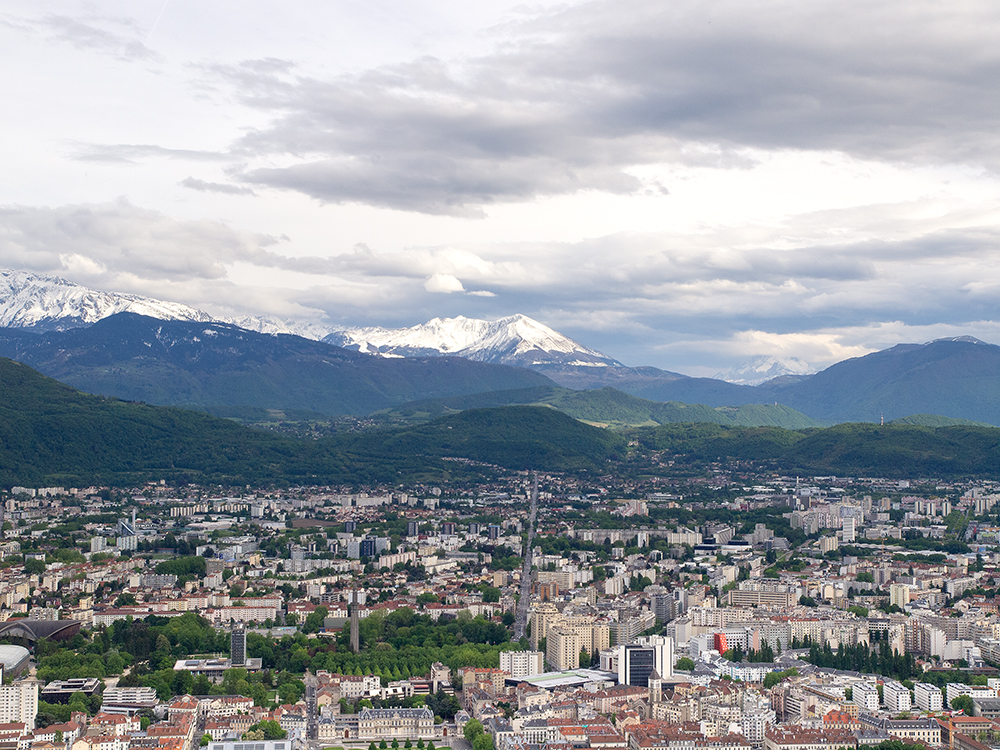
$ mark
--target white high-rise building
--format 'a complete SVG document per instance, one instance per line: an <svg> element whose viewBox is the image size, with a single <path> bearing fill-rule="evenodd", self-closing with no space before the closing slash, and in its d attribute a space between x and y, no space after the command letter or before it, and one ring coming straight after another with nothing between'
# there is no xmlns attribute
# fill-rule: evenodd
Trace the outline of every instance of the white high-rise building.
<svg viewBox="0 0 1000 750"><path fill-rule="evenodd" d="M857 705L861 711L869 712L873 713L878 711L879 707L879 697L876 684L867 682L858 682L853 685L852 690L853 703Z"/></svg>
<svg viewBox="0 0 1000 750"><path fill-rule="evenodd" d="M911 698L909 689L904 686L899 682L894 680L885 680L883 684L883 697L886 709L891 713L899 713L911 710Z"/></svg>
<svg viewBox="0 0 1000 750"><path fill-rule="evenodd" d="M775 711L769 708L759 707L743 711L740 721L741 732L750 742L752 746L756 748L763 747L765 739L765 732L768 726L774 726L777 722Z"/></svg>
<svg viewBox="0 0 1000 750"><path fill-rule="evenodd" d="M38 710L39 681L26 679L17 681L8 685L0 685L0 724L23 722L29 727L34 727L35 720ZM3 678L3 668L0 664L0 683Z"/></svg>
<svg viewBox="0 0 1000 750"><path fill-rule="evenodd" d="M539 651L502 651L499 655L499 668L503 671L507 672L515 679L521 679L529 676L544 673L544 654Z"/></svg>
<svg viewBox="0 0 1000 750"><path fill-rule="evenodd" d="M856 533L855 518L853 517L843 518L842 529L842 540L844 544L855 541Z"/></svg>
<svg viewBox="0 0 1000 750"><path fill-rule="evenodd" d="M904 609L909 603L909 598L910 588L905 584L897 584L895 583L890 585L890 605L897 605L900 609Z"/></svg>
<svg viewBox="0 0 1000 750"><path fill-rule="evenodd" d="M943 701L941 690L934 685L925 683L915 683L914 688L914 696L917 707L924 711L935 712L943 710Z"/></svg>

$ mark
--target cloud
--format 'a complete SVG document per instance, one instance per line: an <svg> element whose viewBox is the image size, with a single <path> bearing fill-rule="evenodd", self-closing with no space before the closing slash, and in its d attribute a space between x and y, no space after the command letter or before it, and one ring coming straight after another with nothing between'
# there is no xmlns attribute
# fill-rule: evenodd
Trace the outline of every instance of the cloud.
<svg viewBox="0 0 1000 750"><path fill-rule="evenodd" d="M257 195L254 191L247 187L236 186L222 183L208 182L189 176L179 183L181 186L202 192L214 192L232 195Z"/></svg>
<svg viewBox="0 0 1000 750"><path fill-rule="evenodd" d="M231 229L220 222L205 220L178 220L157 211L141 208L123 200L114 203L93 205L69 205L55 208L14 206L0 207L0 263L9 267L46 272L62 272L69 267L86 274L89 281L109 281L124 273L152 281L177 281L197 279L220 279L225 277L227 264L235 261L266 258L264 248L276 244L276 239L264 235Z"/></svg>
<svg viewBox="0 0 1000 750"><path fill-rule="evenodd" d="M753 166L748 150L833 150L865 159L1000 166L1000 107L992 93L1000 58L993 31L1000 22L1000 8L982 0L954 9L927 3L881 5L862 2L811 4L772 0L752 4L726 0L688 5L630 0L598 0L506 26L503 45L477 58L448 62L429 57L326 79L307 76L285 61L270 59L212 68L247 105L273 117L269 125L255 129L234 144L234 150L272 163L248 167L241 177L248 183L298 191L327 203L360 203L422 213L478 216L491 204L595 190L621 194L664 191L670 186L642 181L628 170L636 166L664 163L707 165L725 169Z"/></svg>
<svg viewBox="0 0 1000 750"><path fill-rule="evenodd" d="M227 154L187 149L177 149L148 144L76 144L73 156L75 160L114 163L135 163L139 160L154 158L179 159L191 161L226 161L231 157Z"/></svg>
<svg viewBox="0 0 1000 750"><path fill-rule="evenodd" d="M127 19L100 17L88 17L83 19L60 15L51 15L39 20L38 25L51 33L56 40L68 43L79 49L103 52L125 61L147 61L160 59L159 55L145 45L139 38L140 32L134 23Z"/></svg>
<svg viewBox="0 0 1000 750"><path fill-rule="evenodd" d="M461 281L451 274L435 273L424 283L424 288L431 293L443 293L464 292L465 290Z"/></svg>

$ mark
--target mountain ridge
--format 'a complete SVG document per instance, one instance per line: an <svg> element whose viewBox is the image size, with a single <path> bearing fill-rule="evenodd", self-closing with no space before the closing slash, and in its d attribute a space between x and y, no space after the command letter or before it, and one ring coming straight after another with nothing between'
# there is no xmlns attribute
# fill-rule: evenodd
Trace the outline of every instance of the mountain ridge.
<svg viewBox="0 0 1000 750"><path fill-rule="evenodd" d="M703 422L754 427L775 426L787 429L799 429L822 426L819 422L784 406L764 405L747 405L732 407L710 407L699 404L648 401L611 388L581 391L553 386L539 386L534 388L511 391L498 391L405 403L370 416L385 418L393 422L420 423L445 415L470 409L515 405L547 406L563 412L576 419L599 426L630 427L684 422L697 423Z"/></svg>
<svg viewBox="0 0 1000 750"><path fill-rule="evenodd" d="M90 393L155 404L193 408L245 406L311 411L329 415L361 415L405 401L551 384L543 375L526 369L476 362L454 357L386 359L350 352L329 344L287 334L263 334L218 322L167 321L121 312L87 327L38 333L17 329L0 329L0 355L23 362L48 375Z"/></svg>

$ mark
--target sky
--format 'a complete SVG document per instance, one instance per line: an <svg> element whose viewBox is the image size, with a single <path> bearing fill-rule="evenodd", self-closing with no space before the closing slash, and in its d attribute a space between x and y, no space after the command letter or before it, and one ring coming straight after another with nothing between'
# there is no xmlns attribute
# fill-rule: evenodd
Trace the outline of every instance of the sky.
<svg viewBox="0 0 1000 750"><path fill-rule="evenodd" d="M798 357L816 368L890 346L965 334L1000 344L1000 6L996 2L680 0L597 0L593 2L471 3L457 0L123 1L7 0L0 9L0 266L53 274L90 287L180 302L220 315L261 315L325 326L405 326L456 315L493 319L521 312L629 365L650 365L694 375L711 375L755 356Z"/></svg>

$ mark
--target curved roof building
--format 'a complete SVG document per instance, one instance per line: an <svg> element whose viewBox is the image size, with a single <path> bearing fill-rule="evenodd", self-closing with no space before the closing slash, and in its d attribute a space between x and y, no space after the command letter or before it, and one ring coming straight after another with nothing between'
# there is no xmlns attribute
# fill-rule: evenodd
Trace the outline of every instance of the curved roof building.
<svg viewBox="0 0 1000 750"><path fill-rule="evenodd" d="M21 671L27 664L30 658L30 654L28 650L21 646L0 644L0 663L3 667L3 671L4 675L15 675Z"/></svg>
<svg viewBox="0 0 1000 750"><path fill-rule="evenodd" d="M83 622L75 620L46 620L12 619L0 623L0 637L24 638L32 643L42 638L65 640L73 637L80 629Z"/></svg>

